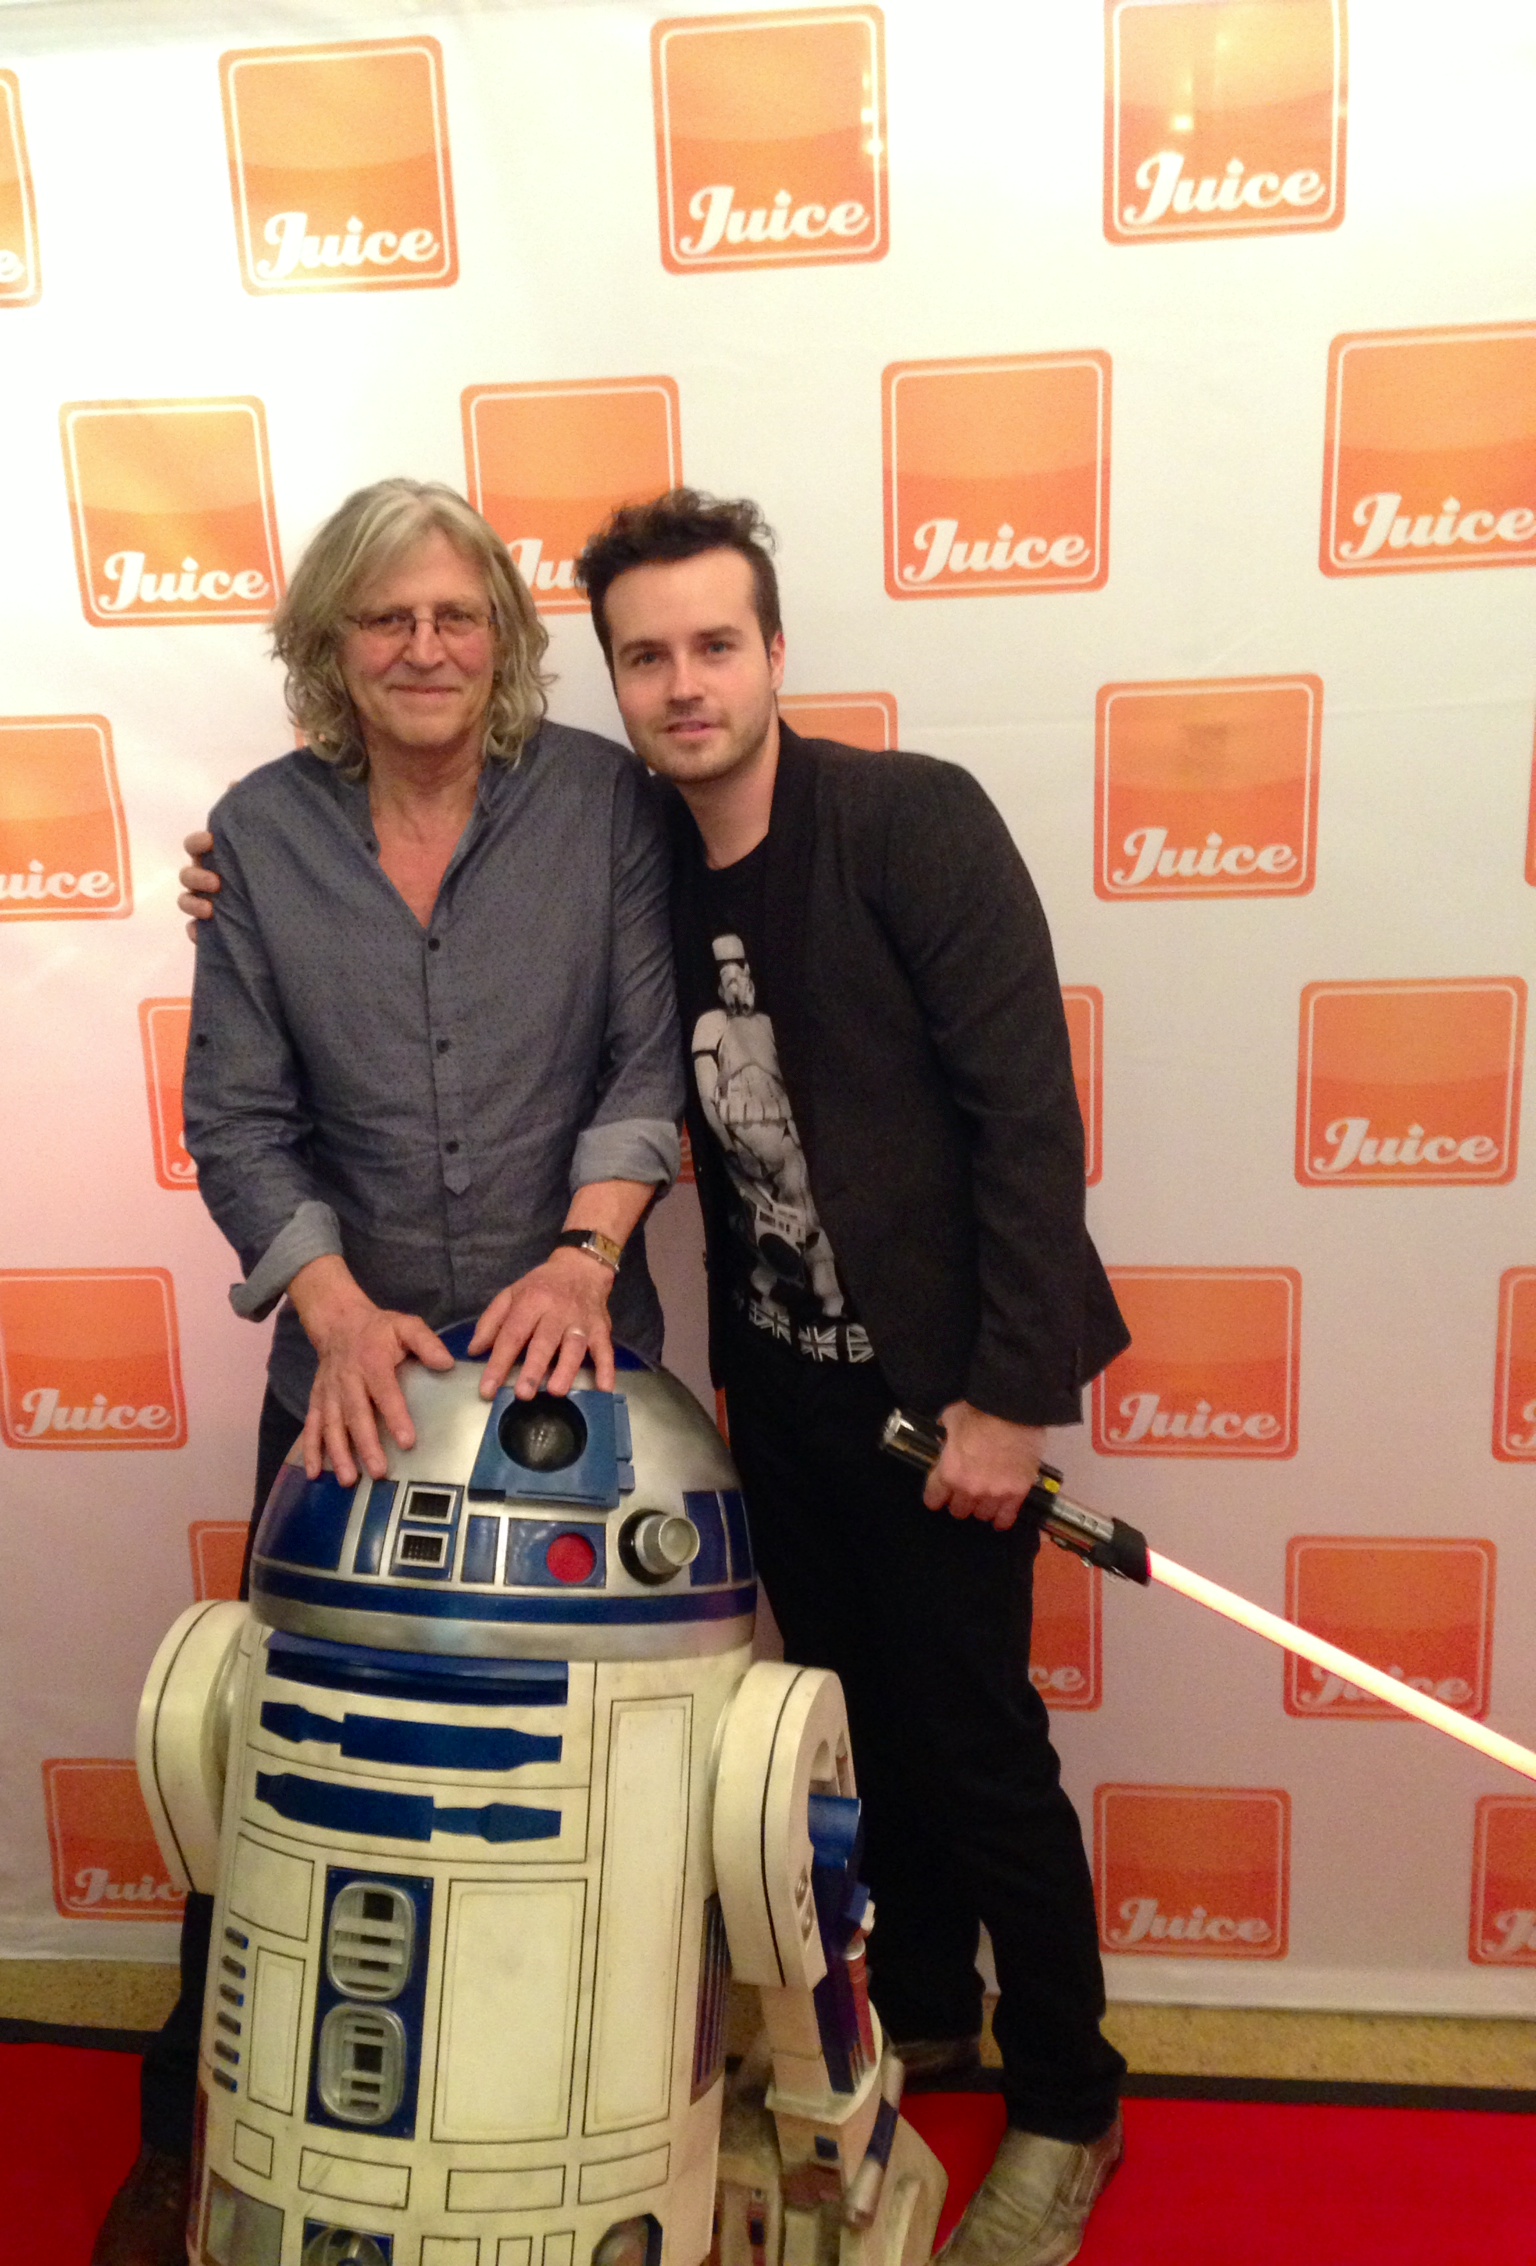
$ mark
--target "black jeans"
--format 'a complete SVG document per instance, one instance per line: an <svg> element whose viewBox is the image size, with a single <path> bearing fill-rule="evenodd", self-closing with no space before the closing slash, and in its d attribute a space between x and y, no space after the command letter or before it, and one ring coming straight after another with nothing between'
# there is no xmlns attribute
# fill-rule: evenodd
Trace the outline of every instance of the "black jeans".
<svg viewBox="0 0 1536 2266"><path fill-rule="evenodd" d="M214 1900L194 1890L186 1900L180 1946L181 1993L162 2030L146 2052L141 2071L141 2135L145 2144L187 2159L191 2155L197 2081L197 2068ZM268 1389L261 1411L253 1508L241 1581L241 1596L247 1595L251 1542L265 1500L303 1424Z"/></svg>
<svg viewBox="0 0 1536 2266"><path fill-rule="evenodd" d="M1090 1877L1077 1816L1061 1786L1045 1708L1028 1677L1032 1574L1039 1533L1029 1524L1004 1533L922 1507L922 1477L878 1449L879 1430L894 1401L877 1365L813 1364L740 1320L729 1333L725 1380L732 1449L743 1479L758 1566L792 1661L835 1669L844 1684L867 1834L864 1870L877 1910L868 1956L873 1998L892 2038L960 2038L981 2029L981 1983L974 1964L982 1921L992 1939L1001 1993L994 2020L1010 2124L1075 2143L1097 2138L1113 2117L1125 2061L1099 2032L1105 2001Z"/></svg>

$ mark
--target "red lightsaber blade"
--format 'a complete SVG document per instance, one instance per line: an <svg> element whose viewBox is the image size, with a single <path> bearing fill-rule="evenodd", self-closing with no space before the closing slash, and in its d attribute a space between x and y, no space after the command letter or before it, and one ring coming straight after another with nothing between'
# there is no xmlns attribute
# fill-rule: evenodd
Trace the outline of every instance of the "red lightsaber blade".
<svg viewBox="0 0 1536 2266"><path fill-rule="evenodd" d="M1062 1474L1044 1464L1023 1508L1055 1543L1113 1575L1145 1585L1155 1580L1275 1644L1319 1665L1402 1712L1416 1718L1529 1779L1536 1780L1536 1752L1480 1724L1331 1643L1150 1549L1138 1529L1073 1503L1061 1493ZM942 1428L897 1410L886 1420L881 1443L885 1449L925 1470L931 1470L943 1448Z"/></svg>

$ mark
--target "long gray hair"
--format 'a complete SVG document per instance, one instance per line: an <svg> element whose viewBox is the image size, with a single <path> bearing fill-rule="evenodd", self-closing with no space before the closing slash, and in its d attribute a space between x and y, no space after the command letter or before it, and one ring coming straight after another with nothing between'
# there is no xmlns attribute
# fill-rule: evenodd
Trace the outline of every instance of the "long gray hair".
<svg viewBox="0 0 1536 2266"><path fill-rule="evenodd" d="M484 574L493 611L496 646L495 677L486 720L485 755L514 765L544 716L549 675L540 668L549 638L504 542L487 521L447 485L393 477L351 494L309 542L273 620L273 650L286 667L285 696L290 716L314 754L356 779L367 774L367 752L339 664L347 610L363 589L430 532L439 531Z"/></svg>

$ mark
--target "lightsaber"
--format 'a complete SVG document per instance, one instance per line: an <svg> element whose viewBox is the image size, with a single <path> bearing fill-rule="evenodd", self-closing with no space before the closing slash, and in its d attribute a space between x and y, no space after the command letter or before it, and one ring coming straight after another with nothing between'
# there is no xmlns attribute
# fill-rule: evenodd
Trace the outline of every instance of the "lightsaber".
<svg viewBox="0 0 1536 2266"><path fill-rule="evenodd" d="M1307 1630L1271 1612L1153 1550L1138 1529L1075 1504L1062 1494L1062 1473L1042 1463L1039 1477L1022 1506L1055 1544L1115 1576L1145 1585L1157 1581L1286 1650L1318 1665L1396 1709L1414 1717L1527 1778L1536 1781L1536 1752L1488 1728ZM896 1410L882 1430L881 1447L927 1472L934 1468L945 1442L942 1427Z"/></svg>

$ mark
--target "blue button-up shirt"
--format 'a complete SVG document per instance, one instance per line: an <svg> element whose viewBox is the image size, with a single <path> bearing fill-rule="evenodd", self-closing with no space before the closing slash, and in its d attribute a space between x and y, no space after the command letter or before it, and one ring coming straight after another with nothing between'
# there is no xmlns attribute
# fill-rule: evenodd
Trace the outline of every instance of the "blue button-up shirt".
<svg viewBox="0 0 1536 2266"><path fill-rule="evenodd" d="M666 1185L677 1173L681 1075L666 909L666 851L640 766L627 751L588 733L546 722L515 767L491 760L425 930L381 869L366 788L304 750L254 771L220 801L210 819L222 887L213 920L200 926L185 1096L186 1137L209 1210L238 1253L247 1280L230 1293L237 1312L260 1319L309 1260L336 1251L377 1303L419 1314L434 1328L479 1312L497 1291L547 1256L574 1187L611 1178ZM660 1352L660 1312L637 1234L610 1302L617 1336L655 1358ZM269 1382L295 1414L306 1407L316 1359L291 1304L283 1304L274 1335Z"/></svg>

